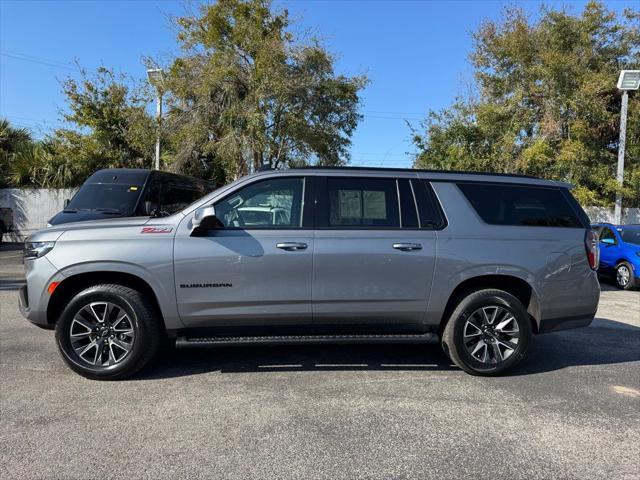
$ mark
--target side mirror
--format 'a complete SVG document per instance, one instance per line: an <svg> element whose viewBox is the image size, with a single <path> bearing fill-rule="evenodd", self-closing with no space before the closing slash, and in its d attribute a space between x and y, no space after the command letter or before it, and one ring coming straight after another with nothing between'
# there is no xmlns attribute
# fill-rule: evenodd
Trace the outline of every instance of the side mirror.
<svg viewBox="0 0 640 480"><path fill-rule="evenodd" d="M191 221L191 235L196 236L204 232L215 229L220 228L222 224L215 214L215 209L212 205L197 208Z"/></svg>
<svg viewBox="0 0 640 480"><path fill-rule="evenodd" d="M70 202L70 199L65 199L64 202L63 207L65 210L68 206Z"/></svg>
<svg viewBox="0 0 640 480"><path fill-rule="evenodd" d="M607 245L613 245L615 244L615 240L611 238L603 238L605 239L601 239L600 242Z"/></svg>

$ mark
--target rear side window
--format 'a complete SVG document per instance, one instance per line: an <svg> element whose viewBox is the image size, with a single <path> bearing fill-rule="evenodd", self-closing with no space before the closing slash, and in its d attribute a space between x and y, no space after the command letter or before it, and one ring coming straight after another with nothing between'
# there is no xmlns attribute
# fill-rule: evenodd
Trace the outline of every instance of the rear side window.
<svg viewBox="0 0 640 480"><path fill-rule="evenodd" d="M584 228L578 212L571 206L563 191L558 188L550 188L519 185L469 183L459 183L458 186L481 218L488 224L499 225L534 226Z"/></svg>
<svg viewBox="0 0 640 480"><path fill-rule="evenodd" d="M395 179L373 178L357 178L327 177L326 200L327 207L324 213L327 217L321 226L334 227L387 228L400 228L398 193Z"/></svg>

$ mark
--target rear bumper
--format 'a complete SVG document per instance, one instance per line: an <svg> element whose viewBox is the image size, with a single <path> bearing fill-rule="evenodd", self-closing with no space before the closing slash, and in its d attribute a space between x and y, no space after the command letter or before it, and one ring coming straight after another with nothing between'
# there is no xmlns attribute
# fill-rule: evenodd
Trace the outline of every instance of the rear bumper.
<svg viewBox="0 0 640 480"><path fill-rule="evenodd" d="M584 316L565 317L550 319L544 319L539 322L539 329L538 333L547 333L589 326L594 318L596 311L592 314Z"/></svg>

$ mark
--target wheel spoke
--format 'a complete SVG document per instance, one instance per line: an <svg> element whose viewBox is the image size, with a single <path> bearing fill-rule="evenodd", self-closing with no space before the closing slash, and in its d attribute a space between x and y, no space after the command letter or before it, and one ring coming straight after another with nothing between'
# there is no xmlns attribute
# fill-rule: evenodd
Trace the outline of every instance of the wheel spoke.
<svg viewBox="0 0 640 480"><path fill-rule="evenodd" d="M493 313L488 321L489 325L493 325L496 318L499 312L501 312L501 309L498 307L494 307Z"/></svg>
<svg viewBox="0 0 640 480"><path fill-rule="evenodd" d="M102 316L97 312L95 307L99 305L104 305L101 303L93 303L89 305L89 308L95 318L97 322L102 323L104 320L104 315Z"/></svg>
<svg viewBox="0 0 640 480"><path fill-rule="evenodd" d="M85 354L91 350L91 349L95 349L93 360L88 363L95 365L97 358L97 354L100 349L96 340L92 340L89 344L79 347L75 349L79 357L80 357L86 361L89 361L85 358Z"/></svg>
<svg viewBox="0 0 640 480"><path fill-rule="evenodd" d="M504 360L503 354L502 353L497 342L493 342L489 345L491 345L495 361L500 362Z"/></svg>
<svg viewBox="0 0 640 480"><path fill-rule="evenodd" d="M486 360L487 354L487 344L483 341L485 340L479 340L471 352L471 355L483 362ZM482 352L482 356L479 358L476 354L480 352Z"/></svg>
<svg viewBox="0 0 640 480"><path fill-rule="evenodd" d="M77 317L73 319L71 326L71 331L70 336L73 338L82 338L91 335L93 328L92 326L88 325L85 321L80 319ZM85 330L84 331L78 332L74 332L74 326L78 325Z"/></svg>
<svg viewBox="0 0 640 480"><path fill-rule="evenodd" d="M114 345L122 350L127 353L131 350L132 344L126 343L114 338L115 339L111 339L111 344Z"/></svg>
<svg viewBox="0 0 640 480"><path fill-rule="evenodd" d="M481 329L476 325L468 320L466 321L464 332L464 337L467 338L475 337L481 335L482 333Z"/></svg>
<svg viewBox="0 0 640 480"><path fill-rule="evenodd" d="M113 322L112 326L115 332L119 330L116 327L125 319L129 320L127 314L123 312L121 316L117 317L115 321Z"/></svg>
<svg viewBox="0 0 640 480"><path fill-rule="evenodd" d="M109 353L109 361L108 359L109 365L114 365L118 362L117 361L115 354L113 350L113 343L110 339L108 347Z"/></svg>
<svg viewBox="0 0 640 480"><path fill-rule="evenodd" d="M501 333L511 333L518 332L518 327L514 316L508 315L506 319L501 321L495 328L495 330ZM513 325L512 329L507 329L507 326L512 323Z"/></svg>

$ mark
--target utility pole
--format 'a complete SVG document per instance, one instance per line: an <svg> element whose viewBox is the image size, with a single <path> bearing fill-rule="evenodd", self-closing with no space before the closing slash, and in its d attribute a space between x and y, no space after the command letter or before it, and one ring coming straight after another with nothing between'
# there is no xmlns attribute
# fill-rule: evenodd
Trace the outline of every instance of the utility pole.
<svg viewBox="0 0 640 480"><path fill-rule="evenodd" d="M622 96L620 127L617 166L617 173L616 178L620 188L623 186L624 176L624 162L626 142L626 128L628 104L628 91L624 89ZM622 194L619 190L616 194L614 218L615 223L619 225L622 221Z"/></svg>
<svg viewBox="0 0 640 480"><path fill-rule="evenodd" d="M628 90L638 90L640 87L640 70L622 70L616 87L623 92L622 97L618 154L617 173L616 178L620 189L623 187L624 177L624 161L626 141L626 131L628 100ZM622 224L622 194L620 190L616 194L614 216L614 223L618 224Z"/></svg>
<svg viewBox="0 0 640 480"><path fill-rule="evenodd" d="M160 142L161 132L162 110L162 92L158 89L156 100L156 134L155 157L155 169L158 170L160 169Z"/></svg>
<svg viewBox="0 0 640 480"><path fill-rule="evenodd" d="M161 132L162 110L162 98L164 90L164 74L162 69L148 69L147 72L150 84L154 86L156 91L156 134L155 157L155 169L160 170L160 150Z"/></svg>

